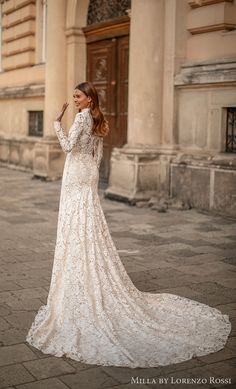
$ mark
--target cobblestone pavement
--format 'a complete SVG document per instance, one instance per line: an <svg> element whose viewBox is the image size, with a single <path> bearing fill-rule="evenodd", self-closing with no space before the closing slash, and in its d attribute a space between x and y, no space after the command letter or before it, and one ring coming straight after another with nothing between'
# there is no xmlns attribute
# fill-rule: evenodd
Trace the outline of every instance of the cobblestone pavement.
<svg viewBox="0 0 236 389"><path fill-rule="evenodd" d="M104 367L79 363L66 358L58 358L43 354L25 343L25 337L37 310L46 301L50 280L56 235L57 219L61 181L49 182L33 179L31 174L1 167L0 233L1 238L0 297L0 342L0 388L35 389L89 389L112 388L121 389L166 388L231 388L236 387L236 360L235 356L236 346L235 328L236 306L235 287L236 220L202 213L193 210L183 211L173 210L163 213L144 208L140 208L102 198L103 192L100 188L102 205L114 240L126 269L137 288L144 291L166 292L188 297L217 308L230 316L233 328L226 346L223 350L182 363L161 367L146 369L133 369L117 367ZM231 379L231 384L226 383L226 378Z"/></svg>

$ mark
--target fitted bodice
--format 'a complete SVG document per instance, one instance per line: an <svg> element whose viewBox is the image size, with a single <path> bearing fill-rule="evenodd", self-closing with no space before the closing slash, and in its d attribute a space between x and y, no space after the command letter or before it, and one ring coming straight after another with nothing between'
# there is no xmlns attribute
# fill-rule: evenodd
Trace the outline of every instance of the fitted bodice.
<svg viewBox="0 0 236 389"><path fill-rule="evenodd" d="M78 139L73 151L73 153L80 152L78 153L85 154L91 154L93 153L94 145L96 141L96 137L92 133L92 128L93 122L91 114L89 109L84 109L83 111L76 115L83 115L83 130L79 138ZM73 127L71 127L71 128L68 135L70 136L71 132L73 131Z"/></svg>
<svg viewBox="0 0 236 389"><path fill-rule="evenodd" d="M99 167L103 152L103 137L94 135L92 130L93 124L93 119L89 108L84 108L81 112L77 113L73 124L69 130L68 137L65 134L60 122L55 120L54 127L60 143L62 148L65 153L71 153L77 157L77 158L86 154L94 156L96 162L98 167Z"/></svg>
<svg viewBox="0 0 236 389"><path fill-rule="evenodd" d="M89 108L86 108L76 115L82 115L83 117L83 130L78 138L78 139L73 151L73 154L77 153L82 154L93 154L93 151L98 137L92 133L93 119ZM73 125L70 130L68 135L70 136L72 131L73 131Z"/></svg>

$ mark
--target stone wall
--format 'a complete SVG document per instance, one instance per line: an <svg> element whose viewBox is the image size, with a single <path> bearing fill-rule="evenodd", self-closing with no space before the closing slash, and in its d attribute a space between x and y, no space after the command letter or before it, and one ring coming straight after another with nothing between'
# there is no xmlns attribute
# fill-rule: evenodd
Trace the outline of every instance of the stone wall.
<svg viewBox="0 0 236 389"><path fill-rule="evenodd" d="M171 197L179 199L193 207L203 210L212 211L236 217L236 156L229 157L222 155L202 155L202 156L191 154L180 154L171 162L170 193Z"/></svg>
<svg viewBox="0 0 236 389"><path fill-rule="evenodd" d="M27 170L32 171L33 167L34 154L34 150L35 144L37 140L36 138L22 137L19 139L10 138L10 139L0 137L0 162L6 165L14 165L15 167L19 167L23 170Z"/></svg>
<svg viewBox="0 0 236 389"><path fill-rule="evenodd" d="M9 70L33 65L35 62L35 41L36 25L35 21L36 9L36 1L30 0L26 1L26 0L10 0L2 3L2 66L4 70Z"/></svg>

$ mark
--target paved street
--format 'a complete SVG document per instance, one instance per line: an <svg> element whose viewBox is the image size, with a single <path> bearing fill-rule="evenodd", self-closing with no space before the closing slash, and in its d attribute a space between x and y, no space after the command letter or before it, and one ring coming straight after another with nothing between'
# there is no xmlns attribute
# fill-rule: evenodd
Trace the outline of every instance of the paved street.
<svg viewBox="0 0 236 389"><path fill-rule="evenodd" d="M202 213L195 210L169 210L163 214L149 208L141 208L103 198L103 190L100 189L102 205L116 245L126 269L137 288L155 293L167 292L191 298L219 309L224 313L229 315L233 328L225 348L219 352L178 364L147 369L133 369L82 364L66 358L58 358L43 354L25 343L25 337L37 310L46 301L50 280L56 236L57 218L61 181L47 182L32 178L32 174L1 167L0 234L1 239L0 266L0 388L35 389L91 389L114 388L118 389L169 388L236 388L236 332L236 292L235 272L236 256L236 220ZM201 386L199 383L186 384L182 379L203 379ZM132 377L142 379L137 383L132 383ZM225 378L231 379L231 384L226 384Z"/></svg>

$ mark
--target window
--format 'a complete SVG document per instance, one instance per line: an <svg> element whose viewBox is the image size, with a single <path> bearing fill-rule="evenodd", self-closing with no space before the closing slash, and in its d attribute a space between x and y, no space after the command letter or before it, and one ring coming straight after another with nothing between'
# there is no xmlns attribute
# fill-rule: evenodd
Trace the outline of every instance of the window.
<svg viewBox="0 0 236 389"><path fill-rule="evenodd" d="M29 111L29 136L43 136L43 111Z"/></svg>
<svg viewBox="0 0 236 389"><path fill-rule="evenodd" d="M226 143L225 151L228 152L232 153L236 153L236 107L229 107L227 108L226 127L226 140L225 145Z"/></svg>

